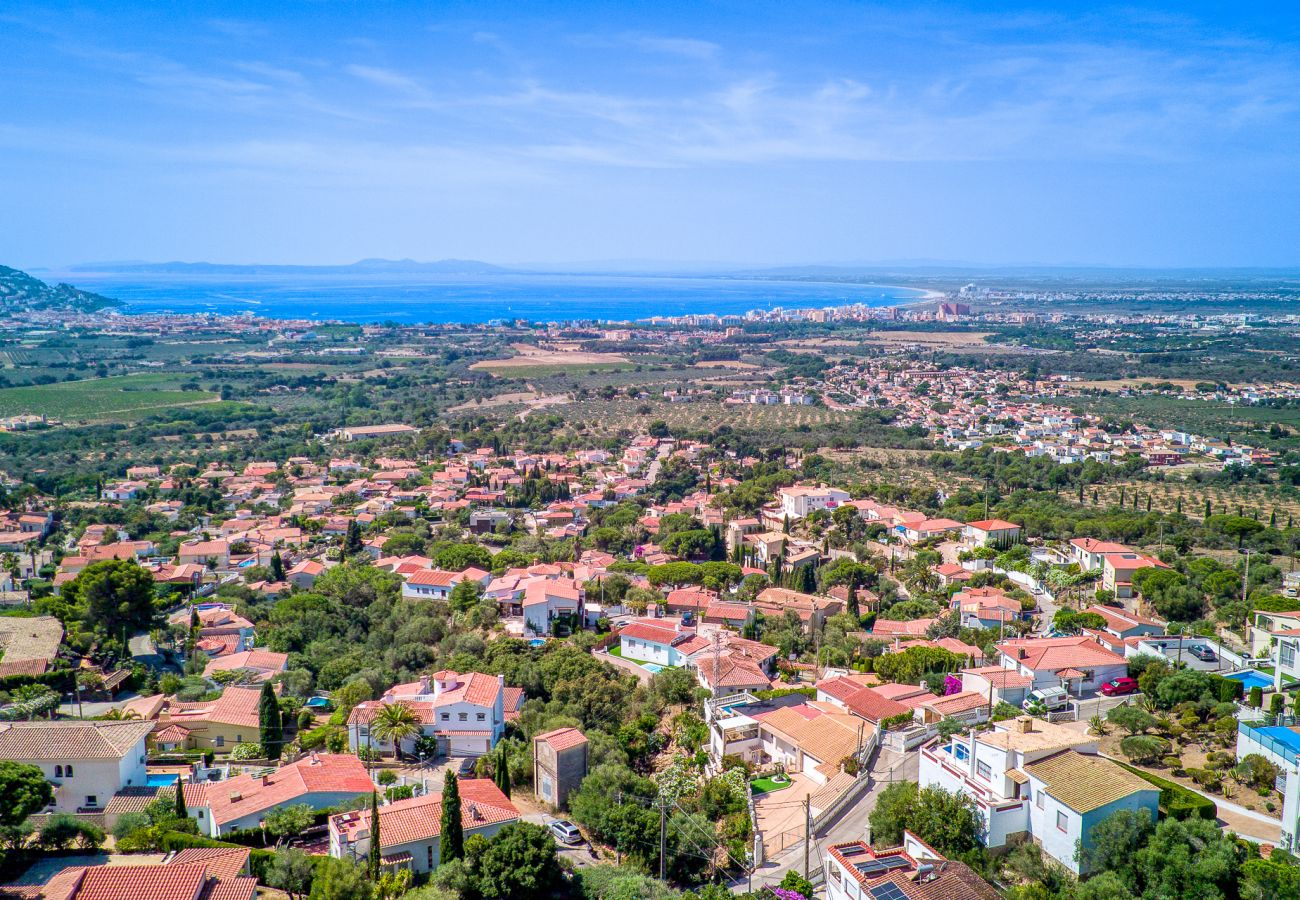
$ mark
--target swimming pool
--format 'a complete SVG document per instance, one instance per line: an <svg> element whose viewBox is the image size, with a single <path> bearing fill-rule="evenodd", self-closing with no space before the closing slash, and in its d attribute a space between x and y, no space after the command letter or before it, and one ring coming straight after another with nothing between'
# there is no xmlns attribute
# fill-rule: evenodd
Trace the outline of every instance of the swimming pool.
<svg viewBox="0 0 1300 900"><path fill-rule="evenodd" d="M528 641L531 647L542 647L547 643L545 639L535 638Z"/></svg>
<svg viewBox="0 0 1300 900"><path fill-rule="evenodd" d="M1272 689L1274 679L1259 672L1251 670L1246 670L1225 675L1226 678L1243 682L1247 688L1258 686L1266 690Z"/></svg>
<svg viewBox="0 0 1300 900"><path fill-rule="evenodd" d="M158 774L148 774L146 783L148 787L163 787L170 786L176 783L179 776L175 774L156 773Z"/></svg>
<svg viewBox="0 0 1300 900"><path fill-rule="evenodd" d="M663 667L657 664L645 662L640 664L643 668L652 673L658 673L662 671Z"/></svg>
<svg viewBox="0 0 1300 900"><path fill-rule="evenodd" d="M327 709L331 706L331 702L328 698L322 697L311 697L304 704L305 707L316 709Z"/></svg>

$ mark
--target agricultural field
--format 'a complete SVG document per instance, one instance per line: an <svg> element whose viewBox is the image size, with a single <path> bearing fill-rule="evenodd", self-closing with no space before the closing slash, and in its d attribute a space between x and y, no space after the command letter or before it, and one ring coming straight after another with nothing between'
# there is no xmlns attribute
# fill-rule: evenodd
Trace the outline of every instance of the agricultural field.
<svg viewBox="0 0 1300 900"><path fill-rule="evenodd" d="M51 384L0 389L0 417L25 414L42 415L64 422L103 422L132 420L144 414L168 408L210 403L218 399L217 394L196 390L180 390L180 384L184 379L175 375L153 373L62 382Z"/></svg>
<svg viewBox="0 0 1300 900"><path fill-rule="evenodd" d="M1202 519L1206 500L1210 501L1212 514L1236 514L1239 507L1245 516L1254 516L1266 523L1276 511L1279 527L1284 527L1290 518L1300 522L1300 501L1273 484L1242 483L1230 486L1200 484L1194 481L1172 481L1156 482L1133 480L1096 485L1085 490L1085 504L1092 505L1094 491L1101 507L1119 504L1123 492L1124 506L1132 508L1137 497L1137 509L1146 509L1149 496L1152 511L1170 513L1179 511L1193 519Z"/></svg>
<svg viewBox="0 0 1300 900"><path fill-rule="evenodd" d="M1257 406L1196 400L1186 400L1168 396L1151 395L1132 397L1080 397L1069 400L1070 407L1100 414L1130 419L1158 427L1174 428L1222 439L1230 439L1275 450L1300 449L1300 406L1283 407ZM1274 431L1275 425L1287 432L1279 436Z"/></svg>

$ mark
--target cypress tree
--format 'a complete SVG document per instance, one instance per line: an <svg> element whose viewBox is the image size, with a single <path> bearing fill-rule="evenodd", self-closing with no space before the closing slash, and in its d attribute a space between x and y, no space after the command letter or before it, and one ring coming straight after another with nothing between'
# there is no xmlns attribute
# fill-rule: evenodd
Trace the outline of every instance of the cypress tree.
<svg viewBox="0 0 1300 900"><path fill-rule="evenodd" d="M1212 512L1212 505L1210 499L1206 498L1204 505L1204 518L1207 519L1211 516Z"/></svg>
<svg viewBox="0 0 1300 900"><path fill-rule="evenodd" d="M461 801L458 789L458 780L455 773L447 772L442 795L440 828L440 864L464 857L464 836L461 809Z"/></svg>
<svg viewBox="0 0 1300 900"><path fill-rule="evenodd" d="M283 581L285 576L285 572L282 557L278 551L273 554L270 563L271 580L276 582Z"/></svg>
<svg viewBox="0 0 1300 900"><path fill-rule="evenodd" d="M504 745L500 745L498 751L498 756L497 763L494 774L494 780L498 788L508 797L511 791L511 776L510 776L508 759Z"/></svg>
<svg viewBox="0 0 1300 900"><path fill-rule="evenodd" d="M381 849L380 826L377 797L377 791L372 790L370 829L370 841L367 865L369 878L373 882L378 882L380 876L381 862Z"/></svg>
<svg viewBox="0 0 1300 900"><path fill-rule="evenodd" d="M263 752L267 758L277 760L281 757L283 732L280 707L272 686L270 682L263 682L258 710L259 716L259 739L262 745Z"/></svg>
<svg viewBox="0 0 1300 900"><path fill-rule="evenodd" d="M183 785L178 775L174 800L175 802L175 816L182 821L188 818L188 813L184 798Z"/></svg>

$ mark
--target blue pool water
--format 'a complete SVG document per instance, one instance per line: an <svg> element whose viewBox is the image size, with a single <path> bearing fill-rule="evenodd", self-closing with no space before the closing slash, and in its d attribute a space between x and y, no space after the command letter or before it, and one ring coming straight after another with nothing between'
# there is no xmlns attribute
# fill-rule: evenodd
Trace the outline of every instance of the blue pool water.
<svg viewBox="0 0 1300 900"><path fill-rule="evenodd" d="M642 667L653 673L657 673L662 671L663 667L659 665L646 662L648 663L641 663Z"/></svg>
<svg viewBox="0 0 1300 900"><path fill-rule="evenodd" d="M1255 687L1257 686L1267 690L1272 688L1273 682L1272 678L1255 671L1242 671L1223 676L1226 678L1243 682L1247 688Z"/></svg>
<svg viewBox="0 0 1300 900"><path fill-rule="evenodd" d="M327 698L323 697L312 697L306 701L304 705L311 708L327 708L331 705L331 701Z"/></svg>
<svg viewBox="0 0 1300 900"><path fill-rule="evenodd" d="M546 642L545 639L536 638L529 640L529 645L532 647L540 647L545 646Z"/></svg>
<svg viewBox="0 0 1300 900"><path fill-rule="evenodd" d="M1264 735L1295 753L1300 755L1300 734L1291 728L1284 726L1269 726L1252 729L1257 733Z"/></svg>
<svg viewBox="0 0 1300 900"><path fill-rule="evenodd" d="M147 786L152 787L165 787L175 784L179 776L175 774L147 774Z"/></svg>

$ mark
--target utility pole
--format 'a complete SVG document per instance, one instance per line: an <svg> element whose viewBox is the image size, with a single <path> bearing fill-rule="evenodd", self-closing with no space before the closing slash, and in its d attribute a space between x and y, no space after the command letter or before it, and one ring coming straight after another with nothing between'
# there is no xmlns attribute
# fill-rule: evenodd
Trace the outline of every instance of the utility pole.
<svg viewBox="0 0 1300 900"><path fill-rule="evenodd" d="M659 838L659 877L661 881L666 880L666 807L662 797L660 797L659 802L660 821Z"/></svg>
<svg viewBox="0 0 1300 900"><path fill-rule="evenodd" d="M811 830L810 796L806 796L803 801L805 822L805 834L804 849L803 870L804 878L809 879L809 860L810 856Z"/></svg>

